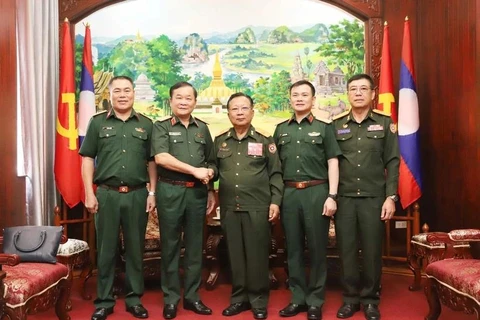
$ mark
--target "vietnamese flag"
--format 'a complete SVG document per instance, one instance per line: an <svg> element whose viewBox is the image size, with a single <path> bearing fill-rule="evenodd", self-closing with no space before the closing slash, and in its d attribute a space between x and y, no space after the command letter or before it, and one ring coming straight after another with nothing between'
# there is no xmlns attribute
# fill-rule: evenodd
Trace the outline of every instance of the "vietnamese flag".
<svg viewBox="0 0 480 320"><path fill-rule="evenodd" d="M390 49L389 34L389 30L387 22L385 22L384 27L382 50L381 63L380 73L379 94L377 109L381 110L390 115L394 124L397 124L397 112L395 103L395 99L393 94L394 90L393 85L393 77L391 60Z"/></svg>
<svg viewBox="0 0 480 320"><path fill-rule="evenodd" d="M54 171L56 184L59 191L65 202L70 208L75 206L81 201L81 197L83 190L83 186L81 176L81 158L78 152L78 136L75 106L74 52L73 48L68 19L65 19L62 29L62 42L60 68L60 83L59 88L58 111L56 123L56 135L55 156Z"/></svg>

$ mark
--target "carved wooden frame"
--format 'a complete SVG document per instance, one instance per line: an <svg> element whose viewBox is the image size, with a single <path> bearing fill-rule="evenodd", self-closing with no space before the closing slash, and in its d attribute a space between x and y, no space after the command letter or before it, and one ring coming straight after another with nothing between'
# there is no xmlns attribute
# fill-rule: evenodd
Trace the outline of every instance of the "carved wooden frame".
<svg viewBox="0 0 480 320"><path fill-rule="evenodd" d="M376 83L379 83L381 50L383 33L383 0L319 0L317 1L327 3L344 10L355 16L365 22L365 71L370 74ZM71 30L72 36L74 40L74 25L89 15L100 9L116 3L122 2L125 0L59 0L59 17L61 22L66 18L68 18L72 26Z"/></svg>

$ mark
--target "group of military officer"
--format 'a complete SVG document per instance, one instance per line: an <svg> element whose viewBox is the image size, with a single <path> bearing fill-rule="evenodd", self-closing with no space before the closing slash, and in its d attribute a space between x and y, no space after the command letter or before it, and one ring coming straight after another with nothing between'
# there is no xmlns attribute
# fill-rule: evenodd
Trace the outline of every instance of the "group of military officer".
<svg viewBox="0 0 480 320"><path fill-rule="evenodd" d="M96 308L91 320L105 320L113 311L115 301L112 295L113 277L118 233L121 225L124 234L126 251L126 309L136 318L148 318L148 312L139 301L144 289L142 268L143 244L148 212L157 208L160 226L162 290L164 294L163 318L174 319L181 296L179 269L181 240L185 246L183 308L207 316L213 312L201 300L198 294L201 280L203 229L206 213L211 212L215 204L213 181L219 178L219 195L221 224L225 234L232 275L232 291L229 305L221 315L232 316L251 309L254 319L266 319L268 315L270 222L280 217L285 232L291 301L278 315L289 318L305 311L309 320L322 319L322 308L325 298L326 266L326 249L330 220L335 219L336 234L341 259L344 303L337 312L337 318L350 318L363 306L365 317L370 320L380 319L378 290L380 286L382 241L385 221L394 215L398 178L399 156L396 129L389 117L371 108L375 93L373 80L367 74L358 74L347 81L348 98L352 108L332 120L316 120L311 111L315 103L315 88L310 82L302 80L289 87L293 116L277 126L273 136L253 127L254 105L252 98L244 93L233 94L227 102L227 111L232 127L219 134L213 141L206 123L192 116L197 96L195 88L187 82L180 82L170 88L170 104L173 114L154 123L133 110L134 92L132 79L122 76L113 78L109 84L112 106L110 111L98 114L91 119L80 153L83 157L82 170L86 194L86 208L94 214L97 235L98 273ZM307 281L303 254L306 239L309 255L309 276ZM362 249L362 277L358 265L359 241ZM94 193L93 183L99 186Z"/></svg>

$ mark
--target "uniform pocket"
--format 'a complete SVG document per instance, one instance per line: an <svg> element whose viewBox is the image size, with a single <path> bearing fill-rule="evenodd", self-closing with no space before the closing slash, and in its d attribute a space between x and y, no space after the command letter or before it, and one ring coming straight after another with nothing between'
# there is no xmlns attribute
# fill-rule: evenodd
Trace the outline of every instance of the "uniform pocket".
<svg viewBox="0 0 480 320"><path fill-rule="evenodd" d="M146 142L148 138L148 135L146 131L142 129L144 131L139 131L135 129L132 133L131 133L134 138L131 145L132 150L141 153L146 153Z"/></svg>
<svg viewBox="0 0 480 320"><path fill-rule="evenodd" d="M232 154L233 154L232 150L219 150L216 156L219 161L219 170L223 170L227 171L232 169L234 166Z"/></svg>
<svg viewBox="0 0 480 320"><path fill-rule="evenodd" d="M115 138L117 134L116 129L111 127L104 127L99 133L99 144L100 150L106 151L110 151L114 149L115 145Z"/></svg>

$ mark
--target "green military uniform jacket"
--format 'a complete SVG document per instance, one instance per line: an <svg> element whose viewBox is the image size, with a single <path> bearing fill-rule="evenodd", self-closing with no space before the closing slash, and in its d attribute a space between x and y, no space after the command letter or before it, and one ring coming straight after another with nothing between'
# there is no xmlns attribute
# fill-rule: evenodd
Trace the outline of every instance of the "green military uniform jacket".
<svg viewBox="0 0 480 320"><path fill-rule="evenodd" d="M213 141L209 130L206 123L197 118L192 117L191 115L188 128L183 125L178 117L174 116L169 116L155 122L153 130L153 137L151 151L152 156L162 153L169 153L180 161L196 167L212 168L217 175L217 170L214 164L215 161L213 151ZM157 166L160 177L173 180L188 181L192 181L193 177L187 174L167 169L161 166Z"/></svg>
<svg viewBox="0 0 480 320"><path fill-rule="evenodd" d="M93 116L90 120L85 138L81 146L79 153L84 156L96 159L96 167L93 180L95 184L104 184L112 186L116 186L125 185L134 186L149 182L147 166L147 162L152 159L150 155L151 140L153 124L151 120L145 116L132 110L130 117L125 121L117 118L113 109L108 112L104 111Z"/></svg>
<svg viewBox="0 0 480 320"><path fill-rule="evenodd" d="M375 109L370 111L365 119L359 123L355 121L350 110L334 117L335 135L343 154L339 159L340 174L339 189L339 195L353 197L382 197L397 194L399 167L400 160L396 127L392 122L390 117Z"/></svg>
<svg viewBox="0 0 480 320"><path fill-rule="evenodd" d="M334 135L333 128L329 121L316 119L311 113L299 123L295 120L295 116L277 125L274 135L274 139L278 148L283 170L283 179L286 181L302 181L328 179L328 160L340 156L341 152Z"/></svg>
<svg viewBox="0 0 480 320"><path fill-rule="evenodd" d="M239 141L233 127L215 138L215 147L216 161L219 172L219 193L220 205L222 209L235 211L268 210L270 204L281 205L284 185L282 178L281 166L276 146L272 137L261 133L251 125L246 136Z"/></svg>

